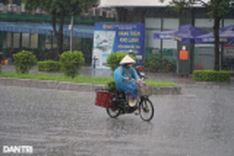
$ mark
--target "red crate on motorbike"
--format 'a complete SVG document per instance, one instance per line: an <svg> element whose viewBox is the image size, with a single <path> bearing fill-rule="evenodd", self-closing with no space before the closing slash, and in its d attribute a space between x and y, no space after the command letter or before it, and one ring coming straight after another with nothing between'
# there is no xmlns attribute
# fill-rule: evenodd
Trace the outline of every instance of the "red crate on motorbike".
<svg viewBox="0 0 234 156"><path fill-rule="evenodd" d="M112 93L103 91L99 91L97 92L96 93L96 100L95 104L102 107L110 108L111 106L110 104L112 100Z"/></svg>

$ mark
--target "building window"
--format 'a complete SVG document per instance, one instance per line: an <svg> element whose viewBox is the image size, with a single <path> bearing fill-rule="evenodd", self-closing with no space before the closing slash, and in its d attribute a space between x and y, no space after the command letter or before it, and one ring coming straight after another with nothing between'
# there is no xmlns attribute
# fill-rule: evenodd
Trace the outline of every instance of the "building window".
<svg viewBox="0 0 234 156"><path fill-rule="evenodd" d="M6 42L7 48L11 48L12 38L12 34L13 33L9 32L7 34L7 44Z"/></svg>
<svg viewBox="0 0 234 156"><path fill-rule="evenodd" d="M38 34L31 34L30 41L30 48L34 49L37 48L38 48Z"/></svg>
<svg viewBox="0 0 234 156"><path fill-rule="evenodd" d="M22 33L22 48L29 48L29 47L30 41L29 43L30 34L26 33Z"/></svg>
<svg viewBox="0 0 234 156"><path fill-rule="evenodd" d="M157 40L153 38L153 34L156 32L159 32L161 29L161 18L145 18L145 25L146 31L145 35L147 36L145 36L146 42L146 48L160 48L160 40Z"/></svg>
<svg viewBox="0 0 234 156"><path fill-rule="evenodd" d="M164 18L163 21L163 30L175 29L179 27L179 19L169 18Z"/></svg>
<svg viewBox="0 0 234 156"><path fill-rule="evenodd" d="M233 25L234 21L234 19L224 19L224 27L228 26Z"/></svg>
<svg viewBox="0 0 234 156"><path fill-rule="evenodd" d="M195 26L201 29L206 31L213 32L213 21L209 19L195 19Z"/></svg>
<svg viewBox="0 0 234 156"><path fill-rule="evenodd" d="M19 45L20 41L20 33L13 33L13 48L19 48L20 46L19 47L20 43Z"/></svg>

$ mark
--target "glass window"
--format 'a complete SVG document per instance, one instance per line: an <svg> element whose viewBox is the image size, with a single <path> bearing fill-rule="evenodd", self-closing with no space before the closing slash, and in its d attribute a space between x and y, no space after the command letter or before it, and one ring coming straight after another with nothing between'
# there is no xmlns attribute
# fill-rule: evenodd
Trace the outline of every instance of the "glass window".
<svg viewBox="0 0 234 156"><path fill-rule="evenodd" d="M6 45L7 43L7 48L11 48L12 38L12 34L13 33L9 32L7 34L7 41Z"/></svg>
<svg viewBox="0 0 234 156"><path fill-rule="evenodd" d="M234 21L234 19L224 19L224 27L231 25L233 25Z"/></svg>
<svg viewBox="0 0 234 156"><path fill-rule="evenodd" d="M70 49L70 41L69 43L70 37L68 36L64 36L63 39L63 49L66 50Z"/></svg>
<svg viewBox="0 0 234 156"><path fill-rule="evenodd" d="M30 35L31 34L26 33L22 33L22 48L29 48L29 45L30 41L29 43Z"/></svg>
<svg viewBox="0 0 234 156"><path fill-rule="evenodd" d="M163 48L176 49L177 47L177 41L171 40L163 40Z"/></svg>
<svg viewBox="0 0 234 156"><path fill-rule="evenodd" d="M19 48L20 42L20 33L13 33L13 48Z"/></svg>
<svg viewBox="0 0 234 156"><path fill-rule="evenodd" d="M167 18L166 17L163 21L163 30L174 29L179 27L179 19Z"/></svg>
<svg viewBox="0 0 234 156"><path fill-rule="evenodd" d="M212 70L214 66L214 45L212 44L199 44L195 45L194 64L194 68L197 69L201 69Z"/></svg>
<svg viewBox="0 0 234 156"><path fill-rule="evenodd" d="M161 19L157 18L145 18L145 25L146 29L151 28L152 29L153 28L159 30L160 30L161 26Z"/></svg>
<svg viewBox="0 0 234 156"><path fill-rule="evenodd" d="M30 48L38 48L38 34L31 34L30 41Z"/></svg>
<svg viewBox="0 0 234 156"><path fill-rule="evenodd" d="M179 26L179 19L167 18L166 17L163 21L163 29L164 31L178 28ZM177 49L177 41L171 40L162 40L162 49Z"/></svg>
<svg viewBox="0 0 234 156"><path fill-rule="evenodd" d="M82 42L82 38L77 37L73 37L73 50L81 50Z"/></svg>
<svg viewBox="0 0 234 156"><path fill-rule="evenodd" d="M145 38L146 40L146 47L149 48L147 47L156 48L160 48L160 39L155 39L154 40L153 35L156 31L157 32L159 31L148 30L147 29Z"/></svg>
<svg viewBox="0 0 234 156"><path fill-rule="evenodd" d="M195 19L195 26L200 27L213 27L213 21L209 19Z"/></svg>
<svg viewBox="0 0 234 156"><path fill-rule="evenodd" d="M54 36L48 35L46 36L45 45L46 50L47 49L51 49L51 46L53 48L57 48L57 38ZM52 40L53 43L51 43Z"/></svg>

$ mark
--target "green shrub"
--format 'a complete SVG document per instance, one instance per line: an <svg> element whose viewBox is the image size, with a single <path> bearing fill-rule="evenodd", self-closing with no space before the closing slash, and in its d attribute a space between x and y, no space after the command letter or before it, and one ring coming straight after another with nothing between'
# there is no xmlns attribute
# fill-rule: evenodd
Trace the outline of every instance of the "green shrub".
<svg viewBox="0 0 234 156"><path fill-rule="evenodd" d="M193 73L193 77L192 75L193 80L198 81L206 81L221 82L226 82L230 81L231 72L229 71L221 71L205 70L195 70Z"/></svg>
<svg viewBox="0 0 234 156"><path fill-rule="evenodd" d="M114 53L112 52L107 58L107 64L111 69L113 71L118 67L121 65L119 64L120 62L127 54L123 52L118 52ZM131 55L128 54L129 56L135 60L135 58Z"/></svg>
<svg viewBox="0 0 234 156"><path fill-rule="evenodd" d="M117 92L118 88L117 90L117 86L115 82L116 81L110 81L112 82L108 82L107 85L108 91L113 93Z"/></svg>
<svg viewBox="0 0 234 156"><path fill-rule="evenodd" d="M45 60L47 61L38 61L37 63L38 71L53 72L59 72L61 67L60 63L57 61L49 60Z"/></svg>
<svg viewBox="0 0 234 156"><path fill-rule="evenodd" d="M153 55L149 55L151 56L145 60L145 70L149 72L156 72L160 73L161 72L165 73L170 72L176 72L176 61L174 60L167 59L161 58L161 55L157 54L151 54Z"/></svg>
<svg viewBox="0 0 234 156"><path fill-rule="evenodd" d="M31 53L33 52L28 51L24 51L24 50L15 54L13 54L14 63L13 63L15 67L17 73L28 73L30 69L31 69L33 65L36 65L37 61L36 56Z"/></svg>
<svg viewBox="0 0 234 156"><path fill-rule="evenodd" d="M61 69L62 71L65 75L70 77L73 78L80 73L77 72L81 69L81 68L85 61L84 57L83 56L82 52L78 51L70 52L72 51L67 51L65 52L60 55L60 59L59 61L61 65Z"/></svg>
<svg viewBox="0 0 234 156"><path fill-rule="evenodd" d="M2 68L1 63L0 65L0 74L2 70Z"/></svg>

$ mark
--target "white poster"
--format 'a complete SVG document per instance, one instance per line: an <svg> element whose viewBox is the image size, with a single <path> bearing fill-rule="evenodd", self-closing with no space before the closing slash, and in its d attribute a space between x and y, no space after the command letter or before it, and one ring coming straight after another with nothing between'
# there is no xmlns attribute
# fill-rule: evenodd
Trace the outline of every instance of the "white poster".
<svg viewBox="0 0 234 156"><path fill-rule="evenodd" d="M111 69L107 66L106 59L112 51L113 43L114 45L115 35L116 31L95 31L94 33L93 50L93 60L92 65L93 63L93 68L98 69Z"/></svg>

